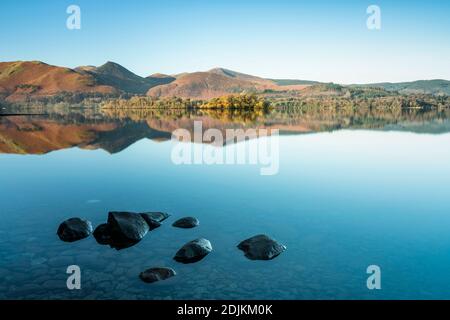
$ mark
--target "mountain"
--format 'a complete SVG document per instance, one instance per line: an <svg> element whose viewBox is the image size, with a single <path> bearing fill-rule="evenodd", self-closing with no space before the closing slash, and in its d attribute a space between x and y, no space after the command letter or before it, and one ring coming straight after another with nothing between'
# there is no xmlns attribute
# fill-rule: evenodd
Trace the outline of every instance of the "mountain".
<svg viewBox="0 0 450 320"><path fill-rule="evenodd" d="M122 93L139 94L144 94L151 88L160 85L168 84L176 79L174 77L157 74L144 78L135 74L118 64L113 62L108 62L99 67L91 66L81 66L73 69L49 65L45 63L37 61L18 61L14 62L0 62L0 98L10 102L15 102L24 101L30 99L39 99L65 93L75 93L118 94Z"/></svg>
<svg viewBox="0 0 450 320"><path fill-rule="evenodd" d="M126 93L137 94L144 94L152 87L163 84L169 83L175 79L170 77L152 76L145 78L138 76L122 66L113 62L108 62L98 68L89 66L87 67L79 67L78 70L92 75L97 80L99 84L111 86Z"/></svg>
<svg viewBox="0 0 450 320"><path fill-rule="evenodd" d="M176 78L172 76L164 74L159 73L155 73L145 78L152 84L151 88L152 87L160 85L168 84L176 80Z"/></svg>
<svg viewBox="0 0 450 320"><path fill-rule="evenodd" d="M174 81L168 84L155 87L150 89L147 93L147 95L155 97L171 97L175 96L183 98L208 99L221 96L232 93L250 92L254 92L258 91L258 85L254 83L247 81L232 78L219 74L208 72L195 72L180 76Z"/></svg>
<svg viewBox="0 0 450 320"><path fill-rule="evenodd" d="M268 90L277 91L302 90L309 85L301 84L302 85L294 84L281 85L272 80L237 72L223 68L215 68L205 72L184 73L176 75L174 81L168 84L155 87L150 89L146 94L153 97L173 97L175 96L183 98L204 99L209 99L218 97L229 94L252 93L264 92Z"/></svg>
<svg viewBox="0 0 450 320"><path fill-rule="evenodd" d="M210 73L222 75L231 78L250 82L264 86L273 86L274 82L271 80L266 79L259 77L241 73L223 68L215 68L208 71Z"/></svg>
<svg viewBox="0 0 450 320"><path fill-rule="evenodd" d="M31 98L36 98L50 96L64 92L90 93L111 94L117 93L117 89L112 86L103 84L99 84L94 76L88 73L80 73L75 70L67 68L54 66L37 61L17 61L15 62L0 62L0 97L10 102L21 101Z"/></svg>
<svg viewBox="0 0 450 320"><path fill-rule="evenodd" d="M438 79L433 80L422 80L410 82L392 83L377 83L371 84L353 85L351 86L358 87L366 87L381 88L390 91L396 91L400 93L409 94L419 93L423 94L446 95L450 95L450 81Z"/></svg>

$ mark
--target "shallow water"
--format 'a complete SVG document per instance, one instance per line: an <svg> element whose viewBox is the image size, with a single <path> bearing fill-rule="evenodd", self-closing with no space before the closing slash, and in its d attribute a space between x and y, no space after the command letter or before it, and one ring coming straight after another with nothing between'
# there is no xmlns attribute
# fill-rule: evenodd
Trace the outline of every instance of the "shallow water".
<svg viewBox="0 0 450 320"><path fill-rule="evenodd" d="M15 140L15 152L0 153L1 184L0 189L0 298L5 299L325 299L450 299L450 134L445 131L437 134L404 131L405 125L394 124L381 130L341 130L280 136L280 165L278 175L261 176L259 165L174 165L170 157L175 142L165 141L162 127L152 130L153 140L137 134L136 126L127 125L117 136L105 129L88 143L78 143L79 132L57 144L43 123L38 129L19 131L25 134L42 135L52 142L43 147L42 137L25 146L12 125L2 131L2 137ZM56 235L57 226L64 220L74 216L87 218L96 225L106 221L108 211L165 211L172 215L161 227L152 231L137 245L121 251L98 245L93 237L72 243L63 243ZM266 233L286 245L288 250L272 261L249 261L235 246L241 241L258 233ZM214 251L198 263L183 265L171 259L183 243L203 236L211 241ZM177 270L177 276L155 284L145 284L138 277L140 272L154 266L168 266ZM72 264L80 265L82 272L82 289L70 291L66 287L66 267ZM382 290L368 290L366 268L374 264L381 267ZM171 227L176 218L191 215L200 219L200 227L185 230ZM110 147L132 129L135 142L121 145L124 149ZM225 150L236 146L226 144ZM256 144L256 139L244 143Z"/></svg>

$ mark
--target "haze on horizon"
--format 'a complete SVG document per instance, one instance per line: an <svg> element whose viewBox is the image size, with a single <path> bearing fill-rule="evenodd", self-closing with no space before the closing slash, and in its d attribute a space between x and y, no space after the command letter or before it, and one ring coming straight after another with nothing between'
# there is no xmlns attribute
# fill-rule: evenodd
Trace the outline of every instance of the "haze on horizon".
<svg viewBox="0 0 450 320"><path fill-rule="evenodd" d="M125 2L100 0L95 2L84 0L54 2L50 0L35 2L4 0L0 5L0 34L1 38L0 61L37 60L60 66L102 65L107 61L113 61L142 76L158 73L175 74L183 72L203 71L219 67L268 78L283 78L313 80L346 84L355 83L396 82L432 79L450 79L450 4L439 1L376 1L346 0L339 3L332 1L278 1L252 0L242 1L232 0L220 3L205 0L187 1L176 0L169 3L139 0ZM381 30L369 30L366 25L367 16L366 9L371 3L381 7ZM76 3L81 9L81 30L66 29L67 7Z"/></svg>

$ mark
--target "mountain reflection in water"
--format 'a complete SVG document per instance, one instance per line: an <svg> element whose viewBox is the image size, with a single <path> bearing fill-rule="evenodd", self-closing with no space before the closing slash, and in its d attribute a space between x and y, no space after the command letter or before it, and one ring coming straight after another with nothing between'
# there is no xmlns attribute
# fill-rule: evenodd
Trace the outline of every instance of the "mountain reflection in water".
<svg viewBox="0 0 450 320"><path fill-rule="evenodd" d="M194 127L194 121L202 121L203 131L213 127L224 132L228 128L279 129L281 134L297 134L330 131L346 129L387 130L434 134L450 132L450 124L448 120L450 113L449 109L439 110L405 109L399 110L303 110L274 109L266 112L247 110L184 110L179 109L167 110L144 109L124 110L105 110L88 109L75 111L71 110L52 111L45 115L9 116L0 117L0 153L13 154L43 154L53 151L75 147L86 149L102 149L110 153L118 153L141 139L150 139L156 141L169 141L173 131L180 128L186 129L192 132Z"/></svg>

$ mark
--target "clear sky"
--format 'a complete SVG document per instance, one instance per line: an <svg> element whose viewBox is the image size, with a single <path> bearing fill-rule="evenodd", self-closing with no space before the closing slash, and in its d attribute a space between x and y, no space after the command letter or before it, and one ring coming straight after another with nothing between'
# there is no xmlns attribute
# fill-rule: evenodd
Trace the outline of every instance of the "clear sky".
<svg viewBox="0 0 450 320"><path fill-rule="evenodd" d="M39 60L52 64L73 67L81 65L100 65L108 61L115 61L143 77L155 72L172 73L206 70L218 66L263 77L304 79L344 83L362 83L388 81L405 81L436 78L450 79L450 1L380 0L309 1L223 0L172 1L108 0L42 0L38 1L0 0L0 61L25 60ZM81 9L81 30L66 29L67 7L76 3ZM377 4L381 10L381 30L369 30L366 25L368 5Z"/></svg>

